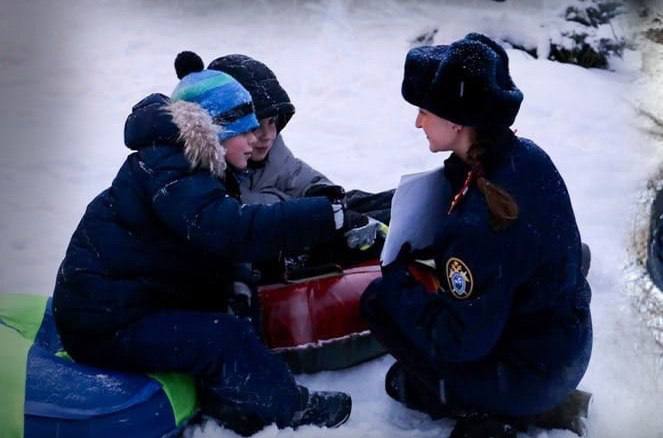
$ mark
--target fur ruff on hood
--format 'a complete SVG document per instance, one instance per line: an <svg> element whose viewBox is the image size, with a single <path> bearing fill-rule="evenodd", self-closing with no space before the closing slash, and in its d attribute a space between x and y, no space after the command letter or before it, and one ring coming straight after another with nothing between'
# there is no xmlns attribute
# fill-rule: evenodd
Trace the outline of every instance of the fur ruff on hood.
<svg viewBox="0 0 663 438"><path fill-rule="evenodd" d="M192 169L198 168L207 169L214 175L222 179L224 178L226 168L225 149L219 140L219 132L222 128L214 124L212 118L206 110L202 108L199 104L185 101L177 101L167 105L165 109L172 117L173 121L179 130L179 139L184 142L184 155L190 163Z"/></svg>

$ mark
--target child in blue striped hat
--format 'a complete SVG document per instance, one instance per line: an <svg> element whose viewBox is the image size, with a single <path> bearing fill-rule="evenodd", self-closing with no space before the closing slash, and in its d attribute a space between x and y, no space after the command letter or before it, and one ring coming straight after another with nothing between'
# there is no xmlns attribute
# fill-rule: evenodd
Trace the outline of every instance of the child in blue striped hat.
<svg viewBox="0 0 663 438"><path fill-rule="evenodd" d="M203 410L240 434L248 435L273 422L281 428L308 425L335 427L346 421L351 411L351 399L347 394L309 391L296 383L288 367L262 343L251 322L229 312L236 266L240 263L273 260L280 254L298 254L309 248L341 237L351 222L324 197L314 197L265 206L243 206L229 187L233 168L245 168L255 137L253 130L258 126L249 94L231 75L198 67L185 73L170 99L160 94L150 95L134 106L125 126L125 144L132 150L110 186L90 203L73 236L57 275L53 300L55 321L65 349L75 361L100 367L140 373L177 372L194 376Z"/></svg>
<svg viewBox="0 0 663 438"><path fill-rule="evenodd" d="M257 138L252 132L260 126L255 116L250 94L230 75L212 70L193 71L184 76L173 92L169 109L175 123L180 131L180 138L185 142L185 152L192 163L209 162L209 168L223 178L226 161L237 169L245 169ZM222 147L214 139L215 135Z"/></svg>

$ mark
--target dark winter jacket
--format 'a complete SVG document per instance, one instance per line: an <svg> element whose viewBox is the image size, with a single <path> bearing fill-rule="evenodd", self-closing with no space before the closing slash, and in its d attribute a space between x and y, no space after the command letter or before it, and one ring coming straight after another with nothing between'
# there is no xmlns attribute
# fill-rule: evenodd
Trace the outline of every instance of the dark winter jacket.
<svg viewBox="0 0 663 438"><path fill-rule="evenodd" d="M239 181L242 201L248 204L269 204L294 198L302 197L311 186L320 184L329 185L334 184L322 174L294 156L284 143L281 135L278 135L266 159L258 163L250 162L249 166L241 175Z"/></svg>
<svg viewBox="0 0 663 438"><path fill-rule="evenodd" d="M327 240L334 232L334 221L330 203L324 198L308 198L267 207L242 205L230 195L219 171L226 163L205 162L219 156L184 146L178 138L180 131L164 108L169 99L162 95L151 95L136 105L125 126L125 144L135 152L128 156L111 185L91 202L73 235L57 276L54 297L55 318L63 337L111 333L148 313L167 307L202 309L206 310L222 306L231 279L228 272L231 265L238 262L274 259L281 252L298 252L320 241Z"/></svg>
<svg viewBox="0 0 663 438"><path fill-rule="evenodd" d="M432 354L438 370L447 378L447 396L460 404L509 415L524 415L550 408L578 384L587 366L591 350L590 288L581 272L581 241L565 184L548 156L531 141L510 136L492 155L486 167L487 179L510 193L519 205L519 218L504 231L494 231L490 224L488 208L482 194L475 185L471 186L466 196L450 214L440 212L433 246L414 256L434 259L441 286L439 294L429 294L401 268L387 269L384 280L376 285L380 299L396 318L396 323L420 351ZM443 205L450 205L452 196L460 190L469 169L460 158L452 154L443 168L448 196Z"/></svg>

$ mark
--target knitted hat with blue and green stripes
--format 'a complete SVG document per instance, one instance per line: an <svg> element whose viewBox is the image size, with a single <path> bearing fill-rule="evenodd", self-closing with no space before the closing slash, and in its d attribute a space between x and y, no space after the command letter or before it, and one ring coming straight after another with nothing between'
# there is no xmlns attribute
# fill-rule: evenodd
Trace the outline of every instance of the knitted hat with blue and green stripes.
<svg viewBox="0 0 663 438"><path fill-rule="evenodd" d="M219 133L219 140L222 142L227 139L256 129L259 125L255 116L251 96L245 88L231 76L222 72L202 69L202 62L189 62L201 59L191 52L183 52L176 57L175 65L178 76L181 80L172 93L171 100L197 103L210 114L214 122L222 127Z"/></svg>

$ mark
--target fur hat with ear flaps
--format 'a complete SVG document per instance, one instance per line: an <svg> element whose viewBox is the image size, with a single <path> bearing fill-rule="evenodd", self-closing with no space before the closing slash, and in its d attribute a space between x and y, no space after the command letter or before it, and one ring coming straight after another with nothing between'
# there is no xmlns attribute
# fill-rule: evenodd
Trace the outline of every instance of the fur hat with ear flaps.
<svg viewBox="0 0 663 438"><path fill-rule="evenodd" d="M175 65L176 71L181 80L173 92L171 98L171 103L166 107L179 131L180 138L184 143L184 151L186 158L190 161L193 168L207 168L214 175L223 178L226 169L225 152L222 142L230 138L256 129L259 125L254 113L251 97L247 90L231 76L222 72L202 69L202 60L192 52L183 52L176 57Z"/></svg>
<svg viewBox="0 0 663 438"><path fill-rule="evenodd" d="M460 125L477 127L494 126L512 126L524 96L510 78L507 54L499 44L484 35L471 32L462 39L447 46L427 46L415 48L408 52L405 63L405 71L402 86L402 96L410 103Z"/></svg>

